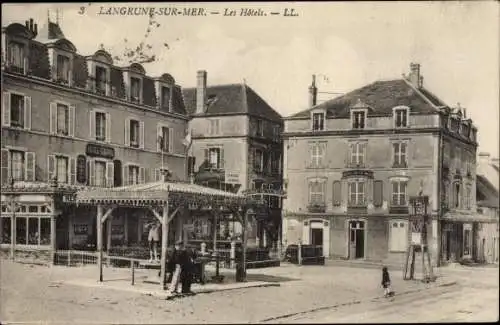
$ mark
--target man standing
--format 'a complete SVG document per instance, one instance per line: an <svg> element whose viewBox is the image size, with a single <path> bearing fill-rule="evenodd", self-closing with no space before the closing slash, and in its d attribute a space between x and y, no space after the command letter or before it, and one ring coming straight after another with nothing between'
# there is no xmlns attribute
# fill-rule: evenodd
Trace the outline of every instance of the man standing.
<svg viewBox="0 0 500 325"><path fill-rule="evenodd" d="M181 246L182 241L177 241L179 242L176 242L174 250L170 262L169 260L170 268L174 270L173 271L172 273L172 277L169 288L167 292L168 296L170 296L174 295L177 291L180 278L181 274L182 255Z"/></svg>

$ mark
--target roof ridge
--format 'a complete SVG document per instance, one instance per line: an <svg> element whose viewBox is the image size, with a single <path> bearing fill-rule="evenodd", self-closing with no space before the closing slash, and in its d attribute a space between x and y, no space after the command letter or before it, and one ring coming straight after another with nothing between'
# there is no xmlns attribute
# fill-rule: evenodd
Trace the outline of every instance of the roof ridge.
<svg viewBox="0 0 500 325"><path fill-rule="evenodd" d="M430 99L426 96L416 87L409 81L404 78L401 79L411 88L421 97L429 104L430 104L432 108L433 108L438 112L440 106L435 105Z"/></svg>

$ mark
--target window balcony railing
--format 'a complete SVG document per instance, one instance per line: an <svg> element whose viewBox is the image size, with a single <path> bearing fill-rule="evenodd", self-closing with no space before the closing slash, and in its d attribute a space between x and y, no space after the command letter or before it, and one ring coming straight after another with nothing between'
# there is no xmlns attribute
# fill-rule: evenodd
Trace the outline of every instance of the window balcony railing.
<svg viewBox="0 0 500 325"><path fill-rule="evenodd" d="M307 210L312 213L324 213L326 210L326 204L323 202L310 202L308 206L307 205Z"/></svg>

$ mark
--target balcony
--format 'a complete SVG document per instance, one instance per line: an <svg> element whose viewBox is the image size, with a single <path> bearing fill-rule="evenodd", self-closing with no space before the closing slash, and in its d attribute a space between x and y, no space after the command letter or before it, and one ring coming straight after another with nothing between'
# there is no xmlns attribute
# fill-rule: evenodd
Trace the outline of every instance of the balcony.
<svg viewBox="0 0 500 325"><path fill-rule="evenodd" d="M307 206L307 210L311 213L322 213L326 212L326 204L321 202L312 202Z"/></svg>

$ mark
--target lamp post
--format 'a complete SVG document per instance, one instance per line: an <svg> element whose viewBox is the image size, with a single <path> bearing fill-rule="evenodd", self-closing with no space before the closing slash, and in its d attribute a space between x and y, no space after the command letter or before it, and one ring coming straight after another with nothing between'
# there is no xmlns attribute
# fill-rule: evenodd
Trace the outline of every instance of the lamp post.
<svg viewBox="0 0 500 325"><path fill-rule="evenodd" d="M15 254L16 234L17 230L16 229L16 211L18 207L18 203L16 201L16 195L14 192L14 188L15 180L12 176L9 181L10 185L10 190L11 192L9 196L9 200L10 206L9 208L11 212L11 239L10 256L12 260L15 260Z"/></svg>
<svg viewBox="0 0 500 325"><path fill-rule="evenodd" d="M427 233L427 226L429 218L428 211L429 201L429 197L423 194L423 190L420 190L419 194L410 198L410 204L412 208L411 214L412 212L413 222L418 224L417 230L419 233L419 244L421 252L422 260L422 265L423 281L428 282L433 281L433 274L431 262L430 257L430 250L428 246ZM427 264L428 269L426 268L425 257L426 252L427 254ZM418 243L413 243L413 239L411 245L418 245ZM412 240L413 238L413 234L416 232L412 232Z"/></svg>

